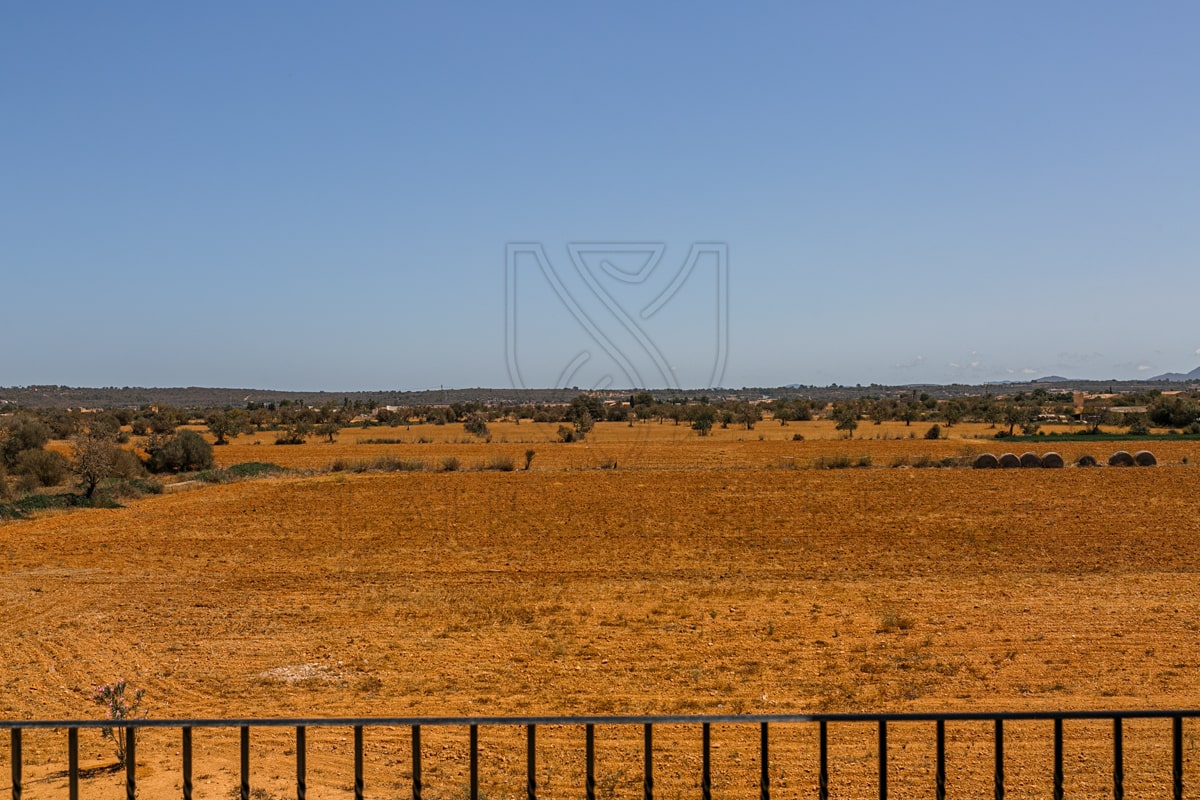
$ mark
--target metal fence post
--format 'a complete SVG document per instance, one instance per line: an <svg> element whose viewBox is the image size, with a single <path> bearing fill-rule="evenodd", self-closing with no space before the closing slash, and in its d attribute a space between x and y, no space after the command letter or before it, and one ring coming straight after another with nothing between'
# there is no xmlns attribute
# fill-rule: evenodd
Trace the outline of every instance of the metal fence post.
<svg viewBox="0 0 1200 800"><path fill-rule="evenodd" d="M136 800L136 741L135 728L131 726L125 728L126 744L125 756L126 758L126 794L127 800Z"/></svg>
<svg viewBox="0 0 1200 800"><path fill-rule="evenodd" d="M68 730L68 767L69 783L68 790L69 800L79 800L79 759L78 728L73 727Z"/></svg>
<svg viewBox="0 0 1200 800"><path fill-rule="evenodd" d="M13 728L11 732L11 744L10 748L12 800L21 800L22 794L22 732L20 728Z"/></svg>

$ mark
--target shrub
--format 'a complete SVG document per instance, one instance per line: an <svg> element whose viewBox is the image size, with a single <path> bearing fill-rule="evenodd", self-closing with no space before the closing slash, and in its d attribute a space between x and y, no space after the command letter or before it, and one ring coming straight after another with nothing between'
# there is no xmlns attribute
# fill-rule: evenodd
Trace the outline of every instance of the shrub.
<svg viewBox="0 0 1200 800"><path fill-rule="evenodd" d="M461 464L459 458L452 456L447 456L442 459L441 465L442 471L451 472L460 470Z"/></svg>
<svg viewBox="0 0 1200 800"><path fill-rule="evenodd" d="M468 416L464 423L464 428L468 433L481 438L489 436L489 429L487 425L485 416L477 412Z"/></svg>
<svg viewBox="0 0 1200 800"><path fill-rule="evenodd" d="M881 616L879 625L877 631L881 633L890 633L896 631L906 631L913 627L912 619L895 610L887 610Z"/></svg>
<svg viewBox="0 0 1200 800"><path fill-rule="evenodd" d="M8 500L11 496L10 490L8 484L8 475L2 460L0 462L0 500Z"/></svg>
<svg viewBox="0 0 1200 800"><path fill-rule="evenodd" d="M22 451L18 456L16 462L16 472L32 477L40 486L47 487L57 486L63 483L69 471L69 461L59 453L38 449Z"/></svg>
<svg viewBox="0 0 1200 800"><path fill-rule="evenodd" d="M131 689L122 678L115 683L98 687L94 690L93 701L105 708L106 719L118 723L122 720L140 719L145 717L144 713L138 715L144 694L144 689ZM125 764L127 751L126 730L118 725L101 729L102 736L113 741L116 756L121 765Z"/></svg>
<svg viewBox="0 0 1200 800"><path fill-rule="evenodd" d="M426 464L418 459L401 459L391 456L381 456L363 467L354 471L360 472L368 470L386 472L417 472L426 470Z"/></svg>
<svg viewBox="0 0 1200 800"><path fill-rule="evenodd" d="M133 480L145 476L147 471L143 462L136 454L128 450L119 449L114 460L112 476L124 480Z"/></svg>
<svg viewBox="0 0 1200 800"><path fill-rule="evenodd" d="M941 433L942 433L940 425L934 424L928 429L924 435L924 438L928 440L936 440L941 438Z"/></svg>
<svg viewBox="0 0 1200 800"><path fill-rule="evenodd" d="M794 433L792 436L792 441L804 441L804 436L800 433Z"/></svg>
<svg viewBox="0 0 1200 800"><path fill-rule="evenodd" d="M125 498L136 498L148 494L163 494L163 484L156 479L143 477L119 481L111 487L111 491L116 497Z"/></svg>
<svg viewBox="0 0 1200 800"><path fill-rule="evenodd" d="M531 449L527 449L524 454L525 460L524 468L526 471L530 470L532 462L536 454L535 450Z"/></svg>
<svg viewBox="0 0 1200 800"><path fill-rule="evenodd" d="M185 429L178 432L160 443L153 444L149 449L148 469L153 473L201 470L212 468L214 462L212 446L197 432Z"/></svg>
<svg viewBox="0 0 1200 800"><path fill-rule="evenodd" d="M515 469L515 461L511 456L505 455L496 455L483 465L483 469L491 471L499 471L510 472Z"/></svg>
<svg viewBox="0 0 1200 800"><path fill-rule="evenodd" d="M557 434L561 442L566 443L573 442L578 440L575 429L565 425L560 425L557 430Z"/></svg>
<svg viewBox="0 0 1200 800"><path fill-rule="evenodd" d="M38 419L22 417L8 424L6 437L0 437L3 441L0 451L0 455L7 466L16 469L20 456L25 452L33 450L40 450L50 439L50 429Z"/></svg>
<svg viewBox="0 0 1200 800"><path fill-rule="evenodd" d="M270 474L283 471L283 467L269 462L245 462L229 466L223 471L230 477L236 479L242 479L256 477L266 474Z"/></svg>
<svg viewBox="0 0 1200 800"><path fill-rule="evenodd" d="M852 464L852 459L847 455L833 455L829 456L820 456L814 459L812 464L815 469L842 469L849 468Z"/></svg>

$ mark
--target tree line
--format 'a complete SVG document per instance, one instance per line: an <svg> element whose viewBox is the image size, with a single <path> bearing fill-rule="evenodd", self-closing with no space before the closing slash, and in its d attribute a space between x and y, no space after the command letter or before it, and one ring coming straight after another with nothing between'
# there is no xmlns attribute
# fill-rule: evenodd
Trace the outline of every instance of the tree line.
<svg viewBox="0 0 1200 800"><path fill-rule="evenodd" d="M940 430L965 422L984 422L997 429L997 436L1036 433L1045 422L1067 420L1082 426L1078 432L1099 432L1102 426L1126 428L1132 434L1146 434L1152 425L1200 435L1200 391L1165 394L1152 389L1107 397L1090 397L1077 409L1074 396L1041 388L1006 396L981 395L940 399L916 390L905 396L859 398L828 403L804 397L756 401L734 398L658 398L648 392L636 392L617 400L581 392L564 404L487 404L475 402L389 407L362 400L328 401L317 407L288 399L214 408L177 408L159 405L91 411L7 408L0 416L0 497L7 495L14 480L19 491L61 485L72 475L89 498L104 479L135 480L148 474L209 469L213 464L213 450L244 434L274 433L276 445L298 445L314 440L333 441L345 427L397 427L461 425L466 433L481 438L490 437L489 425L500 421L557 425L557 436L563 443L584 440L597 422L686 425L704 437L716 427L751 430L766 419L780 425L820 418L835 420L835 427L851 437L859 426L887 422L933 422ZM45 447L52 440L68 440L70 455ZM195 429L207 431L212 443Z"/></svg>

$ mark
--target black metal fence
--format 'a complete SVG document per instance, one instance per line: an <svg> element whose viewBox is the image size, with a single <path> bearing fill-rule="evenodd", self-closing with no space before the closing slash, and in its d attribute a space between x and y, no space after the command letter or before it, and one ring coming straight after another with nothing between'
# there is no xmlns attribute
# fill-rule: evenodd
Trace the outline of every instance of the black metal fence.
<svg viewBox="0 0 1200 800"><path fill-rule="evenodd" d="M1052 768L1046 776L1046 795L1060 800L1065 796L1064 721L1087 720L1111 724L1111 782L1111 796L1117 800L1125 798L1125 723L1134 720L1157 720L1163 723L1160 751L1171 755L1160 763L1162 782L1175 800L1184 798L1184 721L1200 717L1200 710L1140 711L766 715L417 718L209 719L141 720L121 722L126 738L124 784L127 800L137 797L137 750L140 731L168 728L180 730L180 778L184 800L193 796L193 732L197 729L237 729L240 737L240 799L251 798L251 729L291 729L295 736L295 796L305 800L308 790L307 735L310 728L339 728L353 731L353 791L355 799L362 800L365 791L364 732L372 728L407 729L411 734L411 791L413 800L422 800L427 786L423 780L422 729L451 727L467 730L468 800L480 800L480 728L507 728L524 732L524 798L538 799L538 728L570 726L582 729L584 736L582 782L571 795L597 799L596 728L616 728L641 732L641 798L655 800L655 729L668 725L694 731L699 755L698 791L702 800L713 800L712 726L749 726L757 732L757 793L759 800L771 800L772 736L782 728L798 726L816 727L816 793L821 800L830 799L830 726L867 725L874 729L878 798L889 797L889 729L899 724L917 723L923 734L933 738L934 766L926 794L940 800L954 795L947 783L947 723L982 723L990 727L990 781L995 800L1005 798L1005 724L1035 720L1046 722L1046 741L1053 746ZM10 730L11 791L13 800L20 800L23 793L23 733L29 730L66 731L68 763L66 773L70 799L80 798L79 730L112 727L113 721L0 721L0 729Z"/></svg>

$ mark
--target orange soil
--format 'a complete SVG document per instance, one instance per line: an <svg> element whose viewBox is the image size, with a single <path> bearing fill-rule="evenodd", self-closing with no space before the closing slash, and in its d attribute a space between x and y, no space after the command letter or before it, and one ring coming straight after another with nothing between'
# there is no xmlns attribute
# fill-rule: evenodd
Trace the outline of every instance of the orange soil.
<svg viewBox="0 0 1200 800"><path fill-rule="evenodd" d="M315 468L338 458L459 456L465 467L498 453L537 451L531 472L320 473L213 486L138 500L125 509L83 511L0 525L5 560L2 717L94 718L90 687L122 676L145 688L151 716L442 715L693 713L1195 707L1200 654L1200 525L1193 441L1155 445L1159 468L986 471L887 469L892 458L1003 450L985 440L819 439L818 424L720 432L704 440L672 425L602 426L587 444L561 446L527 424L493 427L493 444L473 443L447 426L448 442L363 446L347 431L335 445L256 446L248 436L217 450L223 464L254 459ZM1041 727L1017 725L1008 748L1011 797L1044 797L1049 743ZM388 731L373 740L367 757L373 797L409 795L405 731ZM427 798L457 797L465 781L461 731L428 732ZM62 796L65 736L28 733L26 797ZM223 797L236 782L236 735L198 734L198 796ZM1160 740L1141 745L1152 726L1129 722L1126 788L1132 797L1159 790L1169 777ZM811 730L779 733L777 796L811 796L814 779ZM950 749L958 783L983 797L991 767L987 726L955 727ZM1084 795L1103 792L1108 729L1081 724L1072 728L1072 784ZM931 731L899 725L890 749L897 797L928 778ZM312 782L331 780L327 796L348 796L348 731L310 733ZM139 753L146 797L177 791L178 733L150 734ZM869 796L874 789L849 782L873 776L873 731L850 728L838 736L840 796ZM731 794L753 795L756 730L722 732L721 769ZM611 796L634 796L641 776L634 732L613 732L604 739ZM513 734L492 732L484 753L496 782L488 797L519 795L523 751ZM255 736L255 782L268 796L288 797L289 757L278 735ZM695 793L697 747L663 733L662 796ZM546 766L547 796L574 796L578 733L547 731L540 747L567 757ZM839 454L872 456L874 468L833 471L781 468ZM1055 449L1069 459L1085 450L1101 457L1128 444L1063 443ZM116 777L91 779L94 796L119 796ZM84 732L85 760L107 757L100 737ZM1188 780L1196 783L1195 727L1188 723ZM618 470L593 468L613 458Z"/></svg>

